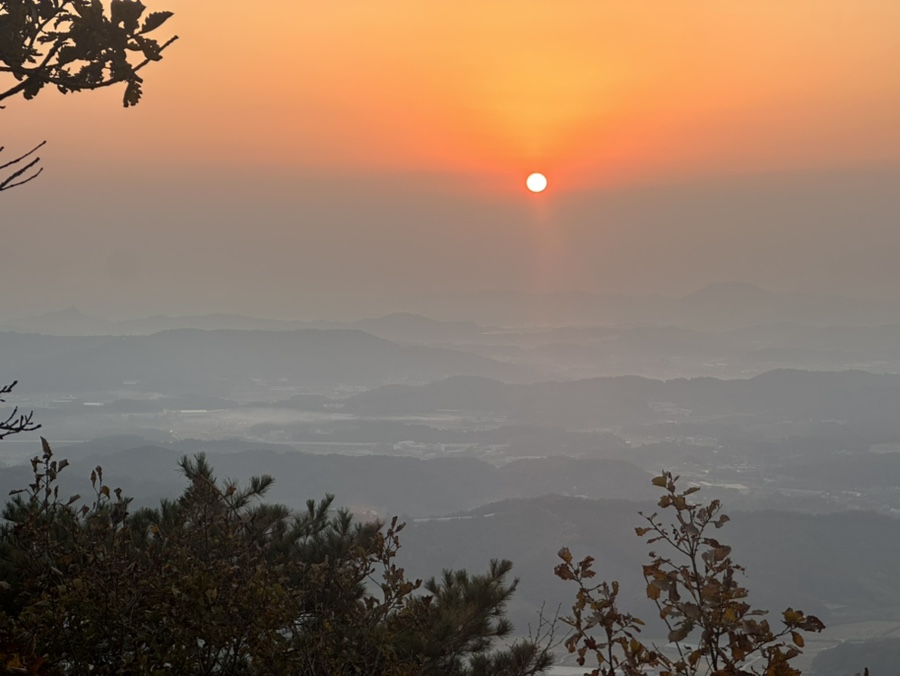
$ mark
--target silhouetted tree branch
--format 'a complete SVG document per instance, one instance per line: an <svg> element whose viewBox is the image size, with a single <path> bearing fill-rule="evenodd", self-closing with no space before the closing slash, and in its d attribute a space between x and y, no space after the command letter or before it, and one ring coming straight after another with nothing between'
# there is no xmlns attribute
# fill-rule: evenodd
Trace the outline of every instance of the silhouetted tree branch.
<svg viewBox="0 0 900 676"><path fill-rule="evenodd" d="M41 158L37 156L32 157L35 152L47 143L43 141L27 152L7 162L0 165L0 171L8 170L11 167L15 167L9 175L4 178L0 177L0 191L8 190L14 187L20 186L33 180L39 176L43 171L43 167L36 166L40 163ZM26 162L22 166L16 167L14 166L24 161ZM0 145L0 153L6 148Z"/></svg>
<svg viewBox="0 0 900 676"><path fill-rule="evenodd" d="M125 107L136 106L142 95L142 78L139 72L151 63L162 59L162 52L179 38L173 36L162 42L149 36L174 14L167 11L145 13L146 6L139 0L0 0L0 102L21 94L26 99L33 99L47 84L64 93L103 88L120 83L125 83L123 102ZM23 185L41 175L40 158L31 156L43 142L30 151L0 166L0 171L15 167L6 178L0 172L0 191Z"/></svg>
<svg viewBox="0 0 900 676"><path fill-rule="evenodd" d="M5 420L0 421L0 440L15 434L39 429L40 425L33 422L33 412L24 413L20 413L18 407L14 407L12 411ZM16 385L17 381L11 383L0 387L0 403L6 402L3 396L10 393Z"/></svg>
<svg viewBox="0 0 900 676"><path fill-rule="evenodd" d="M172 16L172 12L153 12L143 16L147 7L139 0L112 0L108 4L95 0L0 0L0 72L10 75L16 83L0 88L0 101L21 94L27 99L33 99L46 84L64 93L101 88L122 82L126 83L123 102L126 107L136 105L140 99L142 78L138 73L151 62L161 60L163 51L177 39L176 35L161 43L148 36Z"/></svg>

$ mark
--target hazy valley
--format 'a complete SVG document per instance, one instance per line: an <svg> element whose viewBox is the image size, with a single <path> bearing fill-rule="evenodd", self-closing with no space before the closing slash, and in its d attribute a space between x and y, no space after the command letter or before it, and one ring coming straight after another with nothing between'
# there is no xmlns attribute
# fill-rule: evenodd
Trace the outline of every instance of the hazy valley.
<svg viewBox="0 0 900 676"><path fill-rule="evenodd" d="M361 518L400 517L409 524L402 552L403 565L418 576L445 567L478 568L488 557L511 558L523 583L510 614L518 626L528 626L541 606L566 608L568 589L551 574L560 546L597 557L600 574L621 581L630 605L642 608L640 566L647 549L632 533L640 511L652 511L655 495L649 479L666 467L702 489L704 497L722 499L732 519L727 537L747 571L753 601L774 610L785 597L817 614L831 627L809 650L806 661L855 631L871 638L900 629L900 586L892 572L900 544L900 323L813 325L798 322L755 324L761 311L747 313L745 326L714 329L672 325L666 312L657 323L554 326L481 325L400 314L348 323L270 322L234 316L189 317L104 324L71 311L18 323L47 333L0 332L2 378L19 381L14 403L33 412L57 453L72 462L62 487L78 493L95 465L139 505L178 495L183 487L176 466L179 457L205 452L219 475L241 479L265 472L277 478L270 499L301 510L308 499L330 494ZM3 441L0 490L9 491L28 481L27 459L36 452L34 435Z"/></svg>

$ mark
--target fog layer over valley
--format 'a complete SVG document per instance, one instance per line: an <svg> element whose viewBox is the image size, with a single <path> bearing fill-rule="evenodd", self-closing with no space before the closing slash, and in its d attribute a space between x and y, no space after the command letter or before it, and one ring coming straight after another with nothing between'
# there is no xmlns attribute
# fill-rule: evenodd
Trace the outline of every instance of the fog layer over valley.
<svg viewBox="0 0 900 676"><path fill-rule="evenodd" d="M552 575L560 547L596 557L600 576L622 581L624 605L652 620L640 572L648 548L634 533L639 511L653 512L658 493L649 480L666 468L700 489L702 499L721 499L732 520L723 535L746 570L753 603L779 611L787 601L821 617L831 628L810 644L805 663L843 640L900 635L900 585L894 572L900 545L900 310L884 300L847 304L837 299L785 296L735 284L719 285L682 299L645 299L597 321L595 308L576 321L549 322L498 311L494 321L470 321L446 311L440 320L406 312L347 322L272 320L226 315L108 321L72 310L0 322L0 381L20 381L8 403L33 412L57 455L70 460L61 488L81 494L93 467L103 466L105 479L144 506L182 493L178 458L204 452L219 476L243 480L265 472L277 480L267 498L296 509L328 493L362 519L399 517L407 523L400 562L415 576L446 568L479 569L489 557L512 559L522 581L510 617L524 629L540 609L571 605L570 590ZM24 487L40 442L30 433L0 443L0 491ZM572 299L557 314L570 321L583 308ZM650 622L649 635L664 636L664 629Z"/></svg>

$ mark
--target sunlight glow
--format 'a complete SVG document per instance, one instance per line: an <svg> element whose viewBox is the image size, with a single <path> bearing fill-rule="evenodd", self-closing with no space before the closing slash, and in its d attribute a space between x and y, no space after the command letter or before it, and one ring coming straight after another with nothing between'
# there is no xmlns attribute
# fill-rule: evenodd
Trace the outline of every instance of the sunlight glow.
<svg viewBox="0 0 900 676"><path fill-rule="evenodd" d="M546 177L540 173L531 173L526 180L526 185L529 190L534 193L539 193L545 190L548 183Z"/></svg>

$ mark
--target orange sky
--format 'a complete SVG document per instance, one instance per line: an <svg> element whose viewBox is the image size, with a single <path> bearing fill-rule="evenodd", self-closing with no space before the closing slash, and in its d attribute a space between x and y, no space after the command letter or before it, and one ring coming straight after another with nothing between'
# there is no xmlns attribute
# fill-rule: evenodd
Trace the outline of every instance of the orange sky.
<svg viewBox="0 0 900 676"><path fill-rule="evenodd" d="M0 284L42 289L47 302L87 306L103 297L137 314L136 298L155 311L217 309L253 312L263 300L273 313L291 314L293 301L283 289L388 294L461 288L585 289L601 292L687 292L712 281L747 280L784 289L897 295L900 275L891 253L899 246L900 199L892 182L900 162L900 3L895 0L479 0L342 0L334 2L145 0L151 9L177 12L159 35L180 34L162 62L147 68L144 100L134 110L121 108L121 88L68 96L47 92L30 102L14 99L0 115L0 140L12 150L46 138L45 175L27 189L5 194L3 219L19 224L0 251ZM547 173L551 188L538 198L525 193L524 177L533 170ZM134 261L134 272L121 277L122 260Z"/></svg>
<svg viewBox="0 0 900 676"><path fill-rule="evenodd" d="M286 166L337 172L423 171L458 174L484 186L488 175L504 179L536 168L554 176L556 187L588 188L611 183L664 180L707 173L829 166L900 158L900 41L900 4L893 0L737 0L727 2L626 0L548 2L541 0L426 2L419 0L349 0L332 3L194 0L171 5L177 16L165 27L182 35L164 62L148 70L145 100L134 112L113 109L118 92L62 101L51 97L3 114L19 128L25 115L39 123L60 115L100 119L108 153L126 144L154 161L177 154L184 163Z"/></svg>

